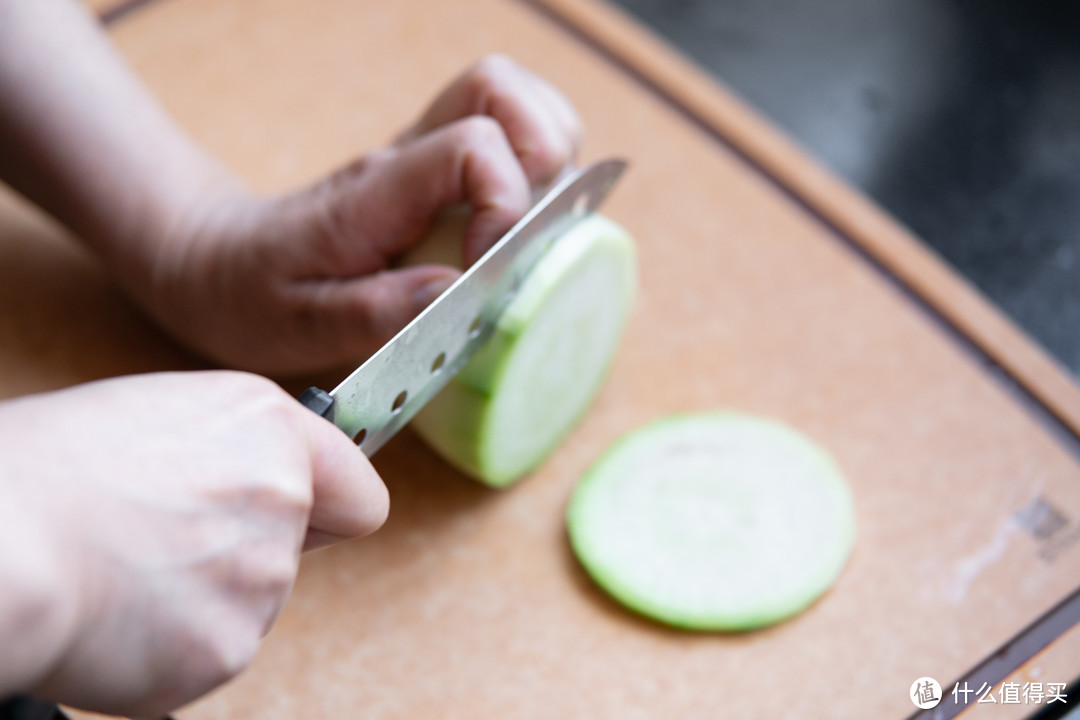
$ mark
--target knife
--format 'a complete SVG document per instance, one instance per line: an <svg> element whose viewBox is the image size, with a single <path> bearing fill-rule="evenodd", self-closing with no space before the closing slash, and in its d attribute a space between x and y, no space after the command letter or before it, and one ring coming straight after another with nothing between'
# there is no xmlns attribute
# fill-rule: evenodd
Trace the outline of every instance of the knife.
<svg viewBox="0 0 1080 720"><path fill-rule="evenodd" d="M490 337L498 318L547 247L570 226L600 206L628 164L621 159L608 159L574 171L559 182L474 264L403 329L330 392L311 386L299 397L300 402L341 429L370 457L440 391Z"/></svg>

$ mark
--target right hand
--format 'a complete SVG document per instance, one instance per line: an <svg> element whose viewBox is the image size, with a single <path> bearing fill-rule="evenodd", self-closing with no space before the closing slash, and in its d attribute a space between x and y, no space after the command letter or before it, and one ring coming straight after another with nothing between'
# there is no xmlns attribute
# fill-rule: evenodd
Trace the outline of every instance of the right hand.
<svg viewBox="0 0 1080 720"><path fill-rule="evenodd" d="M0 578L10 579L0 611L0 641L15 649L0 670L0 693L23 692L94 711L141 717L158 717L206 693L244 668L286 601L296 574L301 550L372 532L382 524L388 511L388 493L368 461L342 433L265 379L240 373L210 372L142 376L102 381L67 390L0 403Z"/></svg>

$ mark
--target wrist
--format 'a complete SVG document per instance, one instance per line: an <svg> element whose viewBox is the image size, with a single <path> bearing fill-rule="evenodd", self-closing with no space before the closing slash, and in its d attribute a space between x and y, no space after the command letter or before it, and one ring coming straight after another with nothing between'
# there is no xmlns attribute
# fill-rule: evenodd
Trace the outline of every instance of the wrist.
<svg viewBox="0 0 1080 720"><path fill-rule="evenodd" d="M167 235L169 224L202 194L219 185L237 183L222 166L206 153L160 106L112 48L102 29L82 3L65 0L36 0L32 2L5 2L0 31L0 130L6 151L0 154L0 178L78 235L129 291L137 292L147 282L155 251L153 241Z"/></svg>
<svg viewBox="0 0 1080 720"><path fill-rule="evenodd" d="M201 167L194 163L195 158L188 158L194 167L173 167L171 177L160 182L157 187L144 191L134 204L126 221L117 223L106 230L110 234L98 243L98 253L117 282L137 301L152 312L158 301L161 274L174 271L173 263L186 257L200 235L209 235L226 208L238 206L251 197L239 180L209 159ZM202 155L196 147L192 152Z"/></svg>

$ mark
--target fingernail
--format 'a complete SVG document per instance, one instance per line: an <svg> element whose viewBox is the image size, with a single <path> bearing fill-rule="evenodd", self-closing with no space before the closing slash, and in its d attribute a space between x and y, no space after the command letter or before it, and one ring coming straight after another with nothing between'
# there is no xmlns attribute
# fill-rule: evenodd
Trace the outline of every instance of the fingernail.
<svg viewBox="0 0 1080 720"><path fill-rule="evenodd" d="M436 299L453 284L454 280L445 278L440 278L428 282L414 291L413 300L418 312L426 307Z"/></svg>

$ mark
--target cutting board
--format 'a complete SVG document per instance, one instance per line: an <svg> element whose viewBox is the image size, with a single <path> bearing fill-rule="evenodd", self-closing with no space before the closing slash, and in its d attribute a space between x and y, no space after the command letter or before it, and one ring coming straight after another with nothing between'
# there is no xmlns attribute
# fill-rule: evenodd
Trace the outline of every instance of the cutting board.
<svg viewBox="0 0 1080 720"><path fill-rule="evenodd" d="M296 187L391 139L457 73L489 51L506 52L563 88L586 121L585 159L624 155L633 165L604 210L639 241L641 291L621 351L599 399L569 439L542 468L508 491L488 491L455 472L405 430L374 458L393 498L390 520L375 536L306 555L291 601L247 674L177 714L183 720L349 717L405 718L905 717L914 710L908 691L916 677L931 676L948 685L1075 589L1080 568L1075 528L1080 517L1080 392L1066 374L896 223L812 162L732 96L632 23L603 5L583 1L534 4L504 0L357 2L342 0L158 0L141 4L109 26L120 49L186 129L262 192ZM835 454L853 489L858 527L854 553L834 589L802 615L772 628L746 634L695 634L668 629L624 611L595 588L570 554L562 516L580 474L620 435L665 414L725 408L777 418L800 429ZM11 198L0 205L0 396L6 397L116 374L207 365L164 337L116 292L95 263L60 230ZM1080 669L1080 642L1054 645L1042 680L1068 683ZM1039 513L1062 520L1052 528L1032 520ZM296 391L304 380L281 379Z"/></svg>

